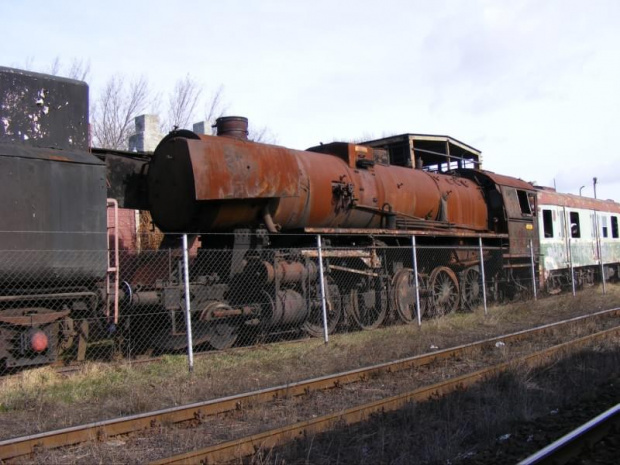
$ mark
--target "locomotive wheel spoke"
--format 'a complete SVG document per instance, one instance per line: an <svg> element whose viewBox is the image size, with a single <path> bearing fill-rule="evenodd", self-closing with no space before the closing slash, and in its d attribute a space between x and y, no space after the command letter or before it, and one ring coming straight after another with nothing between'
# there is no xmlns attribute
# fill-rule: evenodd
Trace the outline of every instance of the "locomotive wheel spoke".
<svg viewBox="0 0 620 465"><path fill-rule="evenodd" d="M430 312L431 316L441 316L454 311L458 308L459 300L459 288L457 279L453 271L449 267L441 266L434 269L431 274L429 279L430 301Z"/></svg>
<svg viewBox="0 0 620 465"><path fill-rule="evenodd" d="M237 329L235 326L225 322L215 322L210 326L209 337L209 345L216 350L223 350L232 347L236 341L238 336Z"/></svg>
<svg viewBox="0 0 620 465"><path fill-rule="evenodd" d="M387 314L387 300L384 294L373 289L363 292L353 289L350 295L351 304L350 307L350 314L355 322L361 329L368 330L375 329L383 323Z"/></svg>
<svg viewBox="0 0 620 465"><path fill-rule="evenodd" d="M209 344L214 350L224 350L232 347L238 338L238 330L237 326L225 320L214 319L213 314L216 310L229 309L227 305L215 302L207 304L206 308L201 312L200 319L202 323L207 325L205 334Z"/></svg>
<svg viewBox="0 0 620 465"><path fill-rule="evenodd" d="M482 298L482 285L480 279L480 274L478 265L467 269L462 273L461 288L462 292L461 296L464 311L470 311L480 303Z"/></svg>
<svg viewBox="0 0 620 465"><path fill-rule="evenodd" d="M407 324L413 323L417 319L416 302L416 289L413 270L407 268L399 270L394 276L392 282L392 288L391 297L392 303L398 314L400 320ZM425 299L420 299L420 309L423 314L425 310Z"/></svg>
<svg viewBox="0 0 620 465"><path fill-rule="evenodd" d="M337 285L333 284L326 285L327 295L326 303L327 325L328 333L332 333L336 328L341 316L342 310L341 296ZM320 291L318 291L318 299L319 305L314 306L311 310L309 316L303 324L302 329L308 334L313 337L323 337L324 333L324 329L322 308L320 296Z"/></svg>

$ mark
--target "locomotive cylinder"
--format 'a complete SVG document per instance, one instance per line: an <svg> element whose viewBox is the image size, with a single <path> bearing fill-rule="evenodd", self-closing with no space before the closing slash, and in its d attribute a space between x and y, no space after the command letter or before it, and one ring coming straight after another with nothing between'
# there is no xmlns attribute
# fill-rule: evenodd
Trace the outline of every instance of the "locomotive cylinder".
<svg viewBox="0 0 620 465"><path fill-rule="evenodd" d="M312 262L308 262L307 266L299 262L292 262L278 261L275 266L265 260L262 264L264 271L264 281L266 284L274 282L276 278L282 283L295 283L310 280L315 280L317 276L317 266Z"/></svg>
<svg viewBox="0 0 620 465"><path fill-rule="evenodd" d="M305 299L298 292L289 289L278 291L275 297L275 301L270 302L270 316L266 319L265 323L272 326L283 325L295 325L300 324L308 317L308 310Z"/></svg>

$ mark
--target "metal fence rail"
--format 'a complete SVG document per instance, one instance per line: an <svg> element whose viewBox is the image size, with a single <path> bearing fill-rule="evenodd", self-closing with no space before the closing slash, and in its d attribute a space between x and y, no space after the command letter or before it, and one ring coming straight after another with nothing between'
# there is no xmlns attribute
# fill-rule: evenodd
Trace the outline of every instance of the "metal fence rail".
<svg viewBox="0 0 620 465"><path fill-rule="evenodd" d="M530 255L520 263L507 265L504 248L484 246L482 239L461 246L430 244L427 238L403 235L399 239L361 236L343 245L336 236L280 235L275 239L265 234L202 235L203 244L197 235L166 236L161 247L149 248L147 238L135 241L141 248L128 250L111 235L109 250L55 250L52 236L49 250L0 250L4 271L0 276L0 360L8 367L87 359L134 358L141 355L187 351L190 371L193 365L193 350L224 349L267 341L318 336L328 342L330 333L368 330L389 325L424 324L425 320L458 311L467 312L482 307L486 315L489 302L536 298L539 290L538 259L530 242Z"/></svg>

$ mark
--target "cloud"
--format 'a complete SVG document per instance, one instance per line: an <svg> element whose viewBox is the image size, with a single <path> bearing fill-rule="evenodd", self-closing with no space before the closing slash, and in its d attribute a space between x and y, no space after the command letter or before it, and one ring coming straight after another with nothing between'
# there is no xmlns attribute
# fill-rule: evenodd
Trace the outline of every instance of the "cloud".
<svg viewBox="0 0 620 465"><path fill-rule="evenodd" d="M599 198L611 198L620 199L620 179L618 179L618 166L620 166L620 158L617 158L603 162L592 160L585 160L578 166L571 166L560 170L554 175L555 182L559 191L573 193L578 193L581 186L586 186L583 190L584 195L593 196L593 178L597 177L597 193L600 193Z"/></svg>
<svg viewBox="0 0 620 465"><path fill-rule="evenodd" d="M575 28L575 21L565 22L566 10L575 10L566 2L562 2L557 11L544 11L551 9L534 2L515 2L499 4L481 1L478 8L471 8L470 3L458 4L458 8L439 20L440 26L434 29L425 39L424 44L428 54L434 56L433 65L428 71L427 84L432 88L434 109L457 105L463 111L476 115L488 113L519 103L542 100L557 101L569 94L567 82L580 73L596 51L591 33L585 33L586 25L580 20Z"/></svg>

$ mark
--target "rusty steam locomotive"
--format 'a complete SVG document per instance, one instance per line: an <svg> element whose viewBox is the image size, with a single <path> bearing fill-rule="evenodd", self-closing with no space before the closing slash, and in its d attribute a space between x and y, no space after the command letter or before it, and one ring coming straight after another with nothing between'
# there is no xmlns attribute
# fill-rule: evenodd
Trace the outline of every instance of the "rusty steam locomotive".
<svg viewBox="0 0 620 465"><path fill-rule="evenodd" d="M301 151L248 141L246 118L232 117L218 119L218 136L199 135L187 130L174 131L164 138L150 158L119 164L120 153L89 152L87 141L87 88L83 83L0 68L4 88L13 89L2 97L3 123L0 127L0 159L4 193L1 252L4 256L0 273L0 357L7 367L52 362L60 352L78 344L78 357L83 357L88 339L114 337L125 315L140 315L147 304L162 310L145 332L164 329L168 336L148 339L161 348L178 348L184 344L183 291L173 266L168 278L138 285L130 276L119 285L119 260L110 260L106 196L126 207L149 210L156 226L166 234L160 248L174 250L178 245L178 233L187 233L199 243L191 273L192 319L196 319L196 344L207 343L217 349L231 347L244 329L260 327L264 332L290 327L317 336L322 334L321 294L327 301L329 332L348 324L371 330L390 318L413 322L416 298L425 314L436 315L477 305L481 297L480 254L471 245L493 246L498 252L484 252L484 262L497 271L486 282L490 295L500 296L514 277L526 272L534 255L541 284L566 282L566 257L550 262L541 250L553 251L553 239L573 234L568 230L581 213L569 196L557 196L518 179L481 170L479 151L450 137L407 134L363 143L329 143ZM588 207L612 226L599 226L609 240L609 258L602 272L617 277L619 257L614 255L619 204L593 201ZM414 236L419 244L436 247L414 283L413 256L395 252L410 243ZM597 256L576 265L584 270L583 279L588 281L602 260L602 247ZM28 250L37 266L22 269L24 261L13 258L14 252ZM317 234L323 238L324 281L319 280ZM584 217L578 239L593 241L598 224L586 235ZM544 194L552 205L539 212L539 197ZM92 317L105 315L104 324L93 324ZM71 268L66 264L66 251L74 254Z"/></svg>

